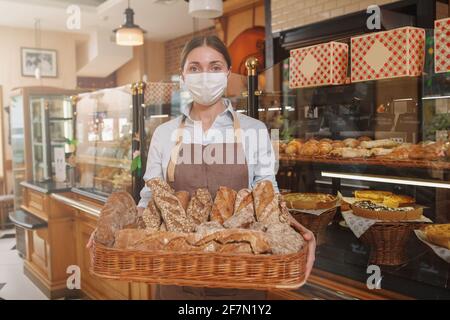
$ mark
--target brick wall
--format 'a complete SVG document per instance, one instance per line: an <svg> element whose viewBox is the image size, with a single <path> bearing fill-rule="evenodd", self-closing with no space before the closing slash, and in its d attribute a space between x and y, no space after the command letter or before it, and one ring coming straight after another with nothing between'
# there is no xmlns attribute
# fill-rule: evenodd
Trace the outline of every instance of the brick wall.
<svg viewBox="0 0 450 320"><path fill-rule="evenodd" d="M178 75L180 67L180 59L182 50L185 45L194 35L190 34L174 39L170 40L165 43L166 75L169 77L173 75ZM213 27L200 31L194 34L196 35L216 35L216 29Z"/></svg>
<svg viewBox="0 0 450 320"><path fill-rule="evenodd" d="M382 5L389 3L395 2L398 0L272 0L271 4L272 18L272 29L273 33L294 28L313 23L339 16L367 9L368 6L373 4Z"/></svg>

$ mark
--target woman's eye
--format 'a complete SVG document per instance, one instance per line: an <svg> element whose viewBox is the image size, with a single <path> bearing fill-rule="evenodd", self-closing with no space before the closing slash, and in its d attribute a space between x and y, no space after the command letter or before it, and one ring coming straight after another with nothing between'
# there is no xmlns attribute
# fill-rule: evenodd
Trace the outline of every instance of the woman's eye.
<svg viewBox="0 0 450 320"><path fill-rule="evenodd" d="M220 66L213 66L212 69L212 71L217 72L218 72L222 71L222 67Z"/></svg>
<svg viewBox="0 0 450 320"><path fill-rule="evenodd" d="M189 72L198 72L199 70L200 69L196 66L192 66L188 68Z"/></svg>

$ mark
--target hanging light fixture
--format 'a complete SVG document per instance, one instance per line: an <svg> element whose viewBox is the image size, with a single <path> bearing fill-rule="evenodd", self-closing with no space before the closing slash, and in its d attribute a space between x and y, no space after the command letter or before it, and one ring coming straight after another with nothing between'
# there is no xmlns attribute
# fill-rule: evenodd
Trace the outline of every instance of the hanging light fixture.
<svg viewBox="0 0 450 320"><path fill-rule="evenodd" d="M116 44L122 46L138 46L143 45L144 41L144 36L145 30L144 30L134 23L134 11L130 7L130 0L128 0L128 7L124 13L125 17L124 24L119 27L120 28L113 30L116 35Z"/></svg>
<svg viewBox="0 0 450 320"><path fill-rule="evenodd" d="M217 18L223 14L223 0L189 0L189 14L195 18L206 19Z"/></svg>

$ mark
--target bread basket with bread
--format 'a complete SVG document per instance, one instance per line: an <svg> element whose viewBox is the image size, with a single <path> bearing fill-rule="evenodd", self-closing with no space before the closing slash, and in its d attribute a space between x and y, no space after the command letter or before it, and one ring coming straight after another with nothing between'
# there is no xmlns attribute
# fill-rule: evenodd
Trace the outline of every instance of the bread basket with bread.
<svg viewBox="0 0 450 320"><path fill-rule="evenodd" d="M152 198L143 214L139 216L132 197L126 193L116 193L111 195L101 212L92 250L91 273L102 278L129 281L190 286L249 289L269 289L274 288L295 289L303 284L305 277L307 246L302 236L289 225L286 207L280 205L281 196L275 192L270 181L262 181L256 184L253 189L234 190L221 186L213 200L207 189L198 189L191 195L187 192L175 192L166 182L159 179L153 179L146 182L152 192Z"/></svg>

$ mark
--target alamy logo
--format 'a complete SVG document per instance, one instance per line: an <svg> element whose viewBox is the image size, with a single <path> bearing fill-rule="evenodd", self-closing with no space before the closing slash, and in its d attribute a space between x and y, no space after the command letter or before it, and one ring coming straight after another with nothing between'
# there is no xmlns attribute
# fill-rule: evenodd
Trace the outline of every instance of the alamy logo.
<svg viewBox="0 0 450 320"><path fill-rule="evenodd" d="M375 265L369 265L367 268L367 274L371 274L370 275L367 279L366 284L368 289L371 290L377 289L381 289L381 280L382 282L381 270L379 266Z"/></svg>
<svg viewBox="0 0 450 320"><path fill-rule="evenodd" d="M371 30L381 30L381 10L379 6L375 5L372 5L367 8L367 14L371 14L370 15L367 20L366 24L368 29Z"/></svg>
<svg viewBox="0 0 450 320"><path fill-rule="evenodd" d="M81 289L81 271L79 266L75 265L71 265L67 268L66 273L71 275L67 278L66 285L69 290L73 290L77 289L77 290Z"/></svg>
<svg viewBox="0 0 450 320"><path fill-rule="evenodd" d="M66 10L66 12L69 16L66 21L66 27L70 30L80 30L81 28L81 10L79 6L77 5L69 5Z"/></svg>

